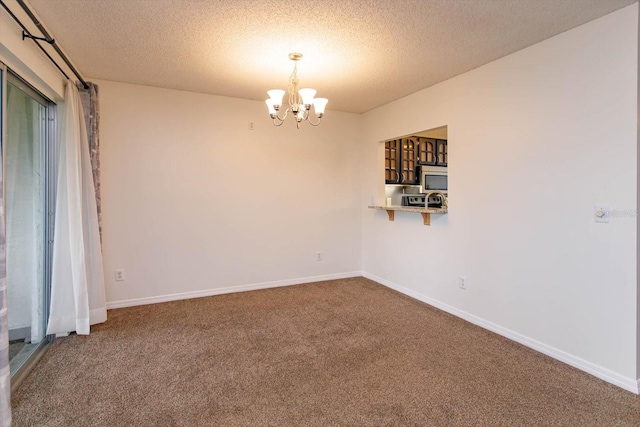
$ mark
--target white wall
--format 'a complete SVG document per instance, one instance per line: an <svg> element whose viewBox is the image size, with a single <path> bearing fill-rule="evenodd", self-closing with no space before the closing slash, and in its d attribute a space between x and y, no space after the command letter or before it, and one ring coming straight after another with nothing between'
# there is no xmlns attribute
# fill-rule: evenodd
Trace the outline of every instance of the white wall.
<svg viewBox="0 0 640 427"><path fill-rule="evenodd" d="M624 9L435 86L364 114L363 161L369 166L364 176L363 197L383 203L379 141L445 125L449 128L449 215L432 216L431 227L424 227L420 215L400 212L391 223L384 212L363 209L363 269L367 276L530 345L628 389L637 389L636 342L637 279L636 274L637 140L638 4ZM593 204L605 202L620 213L607 224L594 223ZM458 288L458 275L467 275L470 290Z"/></svg>
<svg viewBox="0 0 640 427"><path fill-rule="evenodd" d="M318 278L358 275L361 269L361 213L358 142L361 137L360 116L328 111L320 126L313 128L306 124L299 130L289 121L277 129L271 124L264 103L91 79L99 85L100 97L103 228L103 249L108 305L113 307L279 284L297 283ZM125 269L125 282L114 282L114 269ZM316 261L316 251L324 253L322 262ZM248 121L255 122L255 130L248 130Z"/></svg>

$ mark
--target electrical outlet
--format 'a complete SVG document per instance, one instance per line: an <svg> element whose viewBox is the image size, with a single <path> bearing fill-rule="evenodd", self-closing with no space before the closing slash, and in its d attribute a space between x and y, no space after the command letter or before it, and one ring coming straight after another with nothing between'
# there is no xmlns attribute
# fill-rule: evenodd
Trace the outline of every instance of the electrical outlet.
<svg viewBox="0 0 640 427"><path fill-rule="evenodd" d="M323 257L322 256L322 252L318 251L317 253L316 251L316 261L322 261Z"/></svg>
<svg viewBox="0 0 640 427"><path fill-rule="evenodd" d="M460 275L459 280L459 285L460 289L467 290L468 288L468 281L466 276Z"/></svg>
<svg viewBox="0 0 640 427"><path fill-rule="evenodd" d="M248 122L248 129L251 130L255 130L255 127L254 122Z"/></svg>
<svg viewBox="0 0 640 427"><path fill-rule="evenodd" d="M115 281L124 281L125 279L124 273L124 269L116 269L115 272Z"/></svg>

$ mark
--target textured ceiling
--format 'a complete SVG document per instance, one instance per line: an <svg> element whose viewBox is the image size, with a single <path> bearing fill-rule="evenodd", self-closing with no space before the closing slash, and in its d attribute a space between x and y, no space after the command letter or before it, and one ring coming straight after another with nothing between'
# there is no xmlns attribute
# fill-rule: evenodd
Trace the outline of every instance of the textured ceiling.
<svg viewBox="0 0 640 427"><path fill-rule="evenodd" d="M265 100L267 89L285 88L293 67L288 52L300 52L305 55L298 68L301 86L315 87L319 96L330 98L327 110L361 113L455 76L638 1L636 0L264 0L29 0L29 4L81 72L86 77L257 100Z"/></svg>

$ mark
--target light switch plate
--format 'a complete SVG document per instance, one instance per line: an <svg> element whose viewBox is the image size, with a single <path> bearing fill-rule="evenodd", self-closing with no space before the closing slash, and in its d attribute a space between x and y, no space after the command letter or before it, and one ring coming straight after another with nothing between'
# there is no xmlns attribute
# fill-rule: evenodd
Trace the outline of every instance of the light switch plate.
<svg viewBox="0 0 640 427"><path fill-rule="evenodd" d="M610 207L609 205L599 204L595 204L594 207L594 218L595 222L604 223L609 223L610 215Z"/></svg>

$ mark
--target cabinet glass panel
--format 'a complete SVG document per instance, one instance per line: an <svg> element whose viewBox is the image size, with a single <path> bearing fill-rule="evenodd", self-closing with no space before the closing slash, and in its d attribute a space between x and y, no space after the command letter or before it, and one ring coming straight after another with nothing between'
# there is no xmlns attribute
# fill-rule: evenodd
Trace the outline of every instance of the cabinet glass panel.
<svg viewBox="0 0 640 427"><path fill-rule="evenodd" d="M446 166L448 161L447 146L447 141L445 140L437 140L436 146L437 158L437 165L439 165Z"/></svg>
<svg viewBox="0 0 640 427"><path fill-rule="evenodd" d="M411 138L406 138L402 140L402 161L401 182L404 183L412 184L416 182L416 168L417 164L416 157L415 140Z"/></svg>

